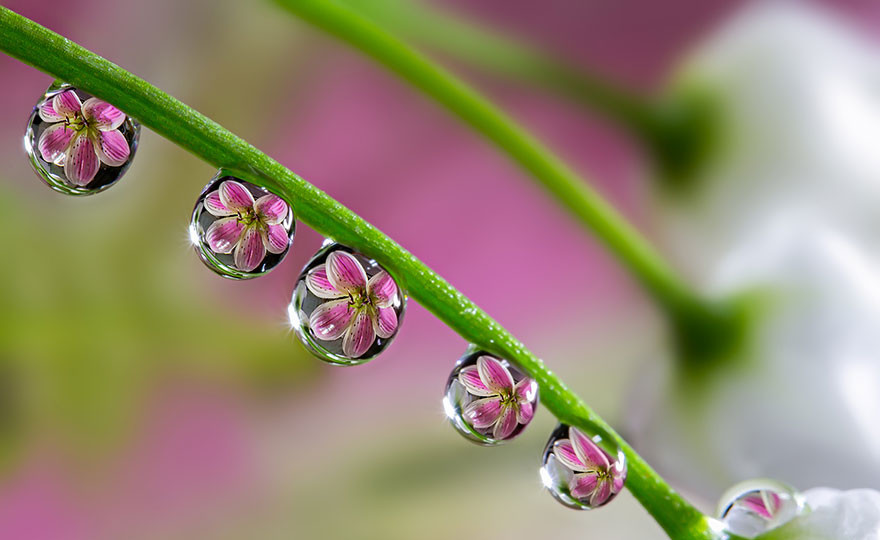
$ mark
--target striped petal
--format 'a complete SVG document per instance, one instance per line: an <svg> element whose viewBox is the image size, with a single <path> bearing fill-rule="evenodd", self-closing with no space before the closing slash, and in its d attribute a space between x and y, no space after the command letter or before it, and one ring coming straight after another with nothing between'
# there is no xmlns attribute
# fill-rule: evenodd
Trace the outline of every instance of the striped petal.
<svg viewBox="0 0 880 540"><path fill-rule="evenodd" d="M519 423L524 425L529 423L533 419L534 415L534 405L530 402L520 402L517 411L517 420Z"/></svg>
<svg viewBox="0 0 880 540"><path fill-rule="evenodd" d="M65 155L65 163L64 165L65 175L69 181L78 186L84 186L88 184L93 180L99 169L100 163L95 147L91 140L87 136L81 135L77 135L73 140Z"/></svg>
<svg viewBox="0 0 880 540"><path fill-rule="evenodd" d="M212 252L220 254L230 254L240 239L245 227L237 218L229 217L218 220L211 224L205 234L205 239Z"/></svg>
<svg viewBox="0 0 880 540"><path fill-rule="evenodd" d="M288 248L290 241L287 230L282 225L270 225L267 230L263 232L262 238L266 249L269 253L276 254L281 254Z"/></svg>
<svg viewBox="0 0 880 540"><path fill-rule="evenodd" d="M597 507L602 505L607 502L611 495L611 483L608 479L598 482L597 487L590 498L589 504L593 507Z"/></svg>
<svg viewBox="0 0 880 540"><path fill-rule="evenodd" d="M219 189L221 201L226 208L236 212L249 210L253 207L254 201L253 197L244 185L238 182L231 180L227 180L222 182Z"/></svg>
<svg viewBox="0 0 880 540"><path fill-rule="evenodd" d="M480 356L477 361L477 366L481 379L487 387L497 393L506 392L511 392L514 388L513 378L507 368L498 360L490 356Z"/></svg>
<svg viewBox="0 0 880 540"><path fill-rule="evenodd" d="M278 225L287 217L289 210L287 203L279 197L273 194L266 194L255 201L254 207L261 220L268 225Z"/></svg>
<svg viewBox="0 0 880 540"><path fill-rule="evenodd" d="M362 266L354 256L344 251L333 251L328 256L326 262L327 277L336 290L347 292L359 292L366 287L367 281L366 274Z"/></svg>
<svg viewBox="0 0 880 540"><path fill-rule="evenodd" d="M389 307L397 300L398 288L395 282L388 272L382 270L369 279L367 286L368 293L374 301L374 305L378 307L385 308Z"/></svg>
<svg viewBox="0 0 880 540"><path fill-rule="evenodd" d="M396 331L398 326L398 320L396 311L390 307L379 308L373 320L374 330L375 334L379 337L385 339L392 337Z"/></svg>
<svg viewBox="0 0 880 540"><path fill-rule="evenodd" d="M483 383L475 366L469 366L462 369L459 373L458 380L466 389L471 395L486 397L494 395L496 394Z"/></svg>
<svg viewBox="0 0 880 540"><path fill-rule="evenodd" d="M473 401L464 408L463 415L468 422L476 429L484 429L494 425L498 419L502 412L502 406L499 397L488 397Z"/></svg>
<svg viewBox="0 0 880 540"><path fill-rule="evenodd" d="M320 298L331 299L345 297L346 293L339 291L332 285L327 277L326 269L326 265L321 265L308 272L306 279L306 286L311 293Z"/></svg>
<svg viewBox="0 0 880 540"><path fill-rule="evenodd" d="M370 317L366 311L362 309L355 315L354 319L344 335L342 347L344 355L349 358L357 358L365 354L372 345L375 339L375 334Z"/></svg>
<svg viewBox="0 0 880 540"><path fill-rule="evenodd" d="M517 422L516 413L511 406L504 407L502 412L495 424L492 437L496 440L504 440L509 438L513 433L518 424Z"/></svg>
<svg viewBox="0 0 880 540"><path fill-rule="evenodd" d="M598 476L594 474L578 474L573 479L573 485L570 486L570 490L572 497L579 499L583 499L591 496L595 492L598 485Z"/></svg>
<svg viewBox="0 0 880 540"><path fill-rule="evenodd" d="M236 215L236 212L229 209L222 203L219 190L215 190L207 195L204 202L204 205L207 211L212 215L218 217L223 217Z"/></svg>
<svg viewBox="0 0 880 540"><path fill-rule="evenodd" d="M66 152L75 134L74 130L70 129L63 123L58 123L43 131L38 142L38 148L42 157L46 162L53 163Z"/></svg>
<svg viewBox="0 0 880 540"><path fill-rule="evenodd" d="M101 131L110 131L118 129L124 122L126 118L125 114L114 106L102 100L92 97L85 101L82 107L82 114L89 124L97 128Z"/></svg>
<svg viewBox="0 0 880 540"><path fill-rule="evenodd" d="M248 273L258 267L265 257L266 251L260 232L253 225L245 228L240 240L233 250L233 258L235 267Z"/></svg>
<svg viewBox="0 0 880 540"><path fill-rule="evenodd" d="M53 103L53 99L48 99L41 104L38 108L38 112L41 119L46 122L54 123L63 121L65 117L54 110Z"/></svg>
<svg viewBox="0 0 880 540"><path fill-rule="evenodd" d="M354 315L354 310L349 304L347 299L342 299L323 303L316 308L314 310L309 317L309 324L312 331L317 338L321 340L328 341L336 340L344 334L350 323Z"/></svg>
<svg viewBox="0 0 880 540"><path fill-rule="evenodd" d="M535 380L526 377L516 384L515 389L515 393L520 401L531 402L535 401L537 396L538 386Z"/></svg>
<svg viewBox="0 0 880 540"><path fill-rule="evenodd" d="M54 96L52 102L52 107L55 113L64 117L73 117L81 113L82 104L77 94L71 90L67 90Z"/></svg>
<svg viewBox="0 0 880 540"><path fill-rule="evenodd" d="M609 460L604 451L582 432L576 428L572 427L569 430L569 436L575 451L582 463L586 465L588 469L607 470L610 466Z"/></svg>
<svg viewBox="0 0 880 540"><path fill-rule="evenodd" d="M118 167L124 164L128 159L130 155L130 150L128 142L122 134L117 130L99 132L97 138L94 142L100 161L110 166Z"/></svg>
<svg viewBox="0 0 880 540"><path fill-rule="evenodd" d="M584 472L589 468L582 462L580 458L576 453L569 439L564 439L554 443L554 447L553 452L563 465L573 471L580 472Z"/></svg>

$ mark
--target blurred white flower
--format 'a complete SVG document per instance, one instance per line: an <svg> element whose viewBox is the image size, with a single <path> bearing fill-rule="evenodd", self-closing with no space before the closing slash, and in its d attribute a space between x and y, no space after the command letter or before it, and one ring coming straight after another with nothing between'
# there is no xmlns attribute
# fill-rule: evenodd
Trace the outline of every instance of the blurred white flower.
<svg viewBox="0 0 880 540"><path fill-rule="evenodd" d="M867 489L841 491L825 488L817 488L808 491L804 494L812 511L779 528L760 536L760 540L880 540L880 492Z"/></svg>
<svg viewBox="0 0 880 540"><path fill-rule="evenodd" d="M642 403L630 426L637 446L664 471L708 496L744 477L772 476L797 485L857 486L880 485L880 431L875 417L880 409L880 262L874 256L880 227L880 51L833 16L804 2L753 4L704 47L687 66L681 80L713 90L725 115L720 146L694 191L661 207L665 235L697 282L721 296L762 287L771 300L749 349L736 361L703 378L679 377L657 372L638 393Z"/></svg>
<svg viewBox="0 0 880 540"><path fill-rule="evenodd" d="M806 2L756 2L728 23L687 61L676 79L682 89L700 88L718 100L720 119L718 146L688 193L666 193L661 217L668 245L698 278L712 274L720 257L732 246L761 233L763 222L783 208L797 208L873 244L880 236L880 150L880 49L833 13Z"/></svg>
<svg viewBox="0 0 880 540"><path fill-rule="evenodd" d="M880 408L880 262L864 254L854 242L834 230L797 214L782 214L764 225L764 234L733 251L719 264L713 291L724 294L760 287L768 291L768 303L753 341L740 360L698 379L665 378L667 382L658 384L656 375L646 379L654 390L653 399L641 390L643 416L632 425L638 448L661 469L707 495L744 477L772 476L797 485L824 485L840 487L880 485L880 436L876 416Z"/></svg>

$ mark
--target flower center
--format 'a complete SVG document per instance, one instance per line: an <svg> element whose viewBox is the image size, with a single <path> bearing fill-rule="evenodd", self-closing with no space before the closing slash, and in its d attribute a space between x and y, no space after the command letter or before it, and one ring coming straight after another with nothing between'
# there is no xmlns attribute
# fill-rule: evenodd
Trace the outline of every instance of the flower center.
<svg viewBox="0 0 880 540"><path fill-rule="evenodd" d="M518 406L518 401L514 392L510 392L503 389L499 394L501 404L505 406Z"/></svg>
<svg viewBox="0 0 880 540"><path fill-rule="evenodd" d="M65 117L65 123L68 128L78 133L87 130L91 127L86 119L80 114L76 113L73 117Z"/></svg>
<svg viewBox="0 0 880 540"><path fill-rule="evenodd" d="M356 310L360 310L364 309L373 308L373 302L369 295L358 292L348 292L349 301L349 305L353 307Z"/></svg>

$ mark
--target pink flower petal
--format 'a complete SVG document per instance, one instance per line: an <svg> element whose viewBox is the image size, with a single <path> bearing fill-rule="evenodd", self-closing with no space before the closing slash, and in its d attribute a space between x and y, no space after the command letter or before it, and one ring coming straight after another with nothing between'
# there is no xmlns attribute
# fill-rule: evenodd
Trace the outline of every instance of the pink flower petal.
<svg viewBox="0 0 880 540"><path fill-rule="evenodd" d="M480 356L477 361L477 366L481 379L488 388L496 392L511 392L514 388L513 378L508 370L501 362L494 358L489 356Z"/></svg>
<svg viewBox="0 0 880 540"><path fill-rule="evenodd" d="M102 100L92 97L85 101L82 107L82 112L84 117L90 124L102 131L109 131L118 129L126 119L126 115L114 106Z"/></svg>
<svg viewBox="0 0 880 540"><path fill-rule="evenodd" d="M38 147L43 160L52 163L65 153L75 134L74 130L70 129L63 123L56 123L41 133L39 140Z"/></svg>
<svg viewBox="0 0 880 540"><path fill-rule="evenodd" d="M573 479L573 483L570 487L571 496L578 499L582 499L591 496L595 491L598 485L598 476L595 474L578 474Z"/></svg>
<svg viewBox="0 0 880 540"><path fill-rule="evenodd" d="M394 280L387 272L383 270L373 276L369 281L367 285L368 294L374 299L374 303L377 307L386 308L391 306L396 300L398 292L398 288Z"/></svg>
<svg viewBox="0 0 880 540"><path fill-rule="evenodd" d="M515 389L515 393L519 400L524 401L531 402L535 401L538 389L537 382L530 378L526 377L516 384Z"/></svg>
<svg viewBox="0 0 880 540"><path fill-rule="evenodd" d="M102 162L115 167L123 165L128 159L130 154L130 149L127 141L123 135L117 130L98 132L97 140L93 142L98 153L99 158Z"/></svg>
<svg viewBox="0 0 880 540"><path fill-rule="evenodd" d="M235 267L243 271L249 272L255 269L265 259L266 251L260 233L255 226L250 226L245 228L240 240L233 250L233 258Z"/></svg>
<svg viewBox="0 0 880 540"><path fill-rule="evenodd" d="M278 254L283 253L288 247L290 243L290 237L288 236L288 232L282 225L270 225L267 231L264 232L262 238L266 249L269 253Z"/></svg>
<svg viewBox="0 0 880 540"><path fill-rule="evenodd" d="M575 451L581 461L586 465L588 469L607 470L610 465L609 459L602 449L582 432L576 428L570 426L569 431L569 436Z"/></svg>
<svg viewBox="0 0 880 540"><path fill-rule="evenodd" d="M306 286L311 293L320 298L329 299L345 297L346 293L337 290L330 282L327 277L326 270L326 265L321 265L309 271L306 277Z"/></svg>
<svg viewBox="0 0 880 540"><path fill-rule="evenodd" d="M278 225L287 217L289 210L287 203L279 197L273 194L266 194L255 201L254 207L263 222L268 225Z"/></svg>
<svg viewBox="0 0 880 540"><path fill-rule="evenodd" d="M206 210L212 215L219 217L223 217L236 215L236 212L230 210L222 203L219 190L215 190L207 195L204 202Z"/></svg>
<svg viewBox="0 0 880 540"><path fill-rule="evenodd" d="M348 327L356 311L349 304L347 299L342 299L323 303L316 307L309 317L309 324L312 331L317 338L326 341L331 341L337 339L343 335Z"/></svg>
<svg viewBox="0 0 880 540"><path fill-rule="evenodd" d="M766 492L760 492L757 494L747 496L741 500L739 504L767 519L771 519L777 508L773 508L774 500L764 496Z"/></svg>
<svg viewBox="0 0 880 540"><path fill-rule="evenodd" d="M599 482L597 487L590 498L589 502L590 506L595 507L601 506L603 504L611 497L611 482L606 479Z"/></svg>
<svg viewBox="0 0 880 540"><path fill-rule="evenodd" d="M205 238L210 248L214 253L223 254L231 253L240 239L245 226L234 217L227 217L229 218L219 219L211 224L205 234Z"/></svg>
<svg viewBox="0 0 880 540"><path fill-rule="evenodd" d="M534 405L530 402L520 402L517 411L517 420L519 423L524 425L529 423L534 416Z"/></svg>
<svg viewBox="0 0 880 540"><path fill-rule="evenodd" d="M82 105L78 96L73 90L67 90L54 96L53 99L52 107L56 114L58 114L64 117L73 117L80 114Z"/></svg>
<svg viewBox="0 0 880 540"><path fill-rule="evenodd" d="M221 201L225 207L233 211L244 211L249 210L253 207L254 201L253 197L249 191L240 183L232 180L227 180L222 182L219 189Z"/></svg>
<svg viewBox="0 0 880 540"><path fill-rule="evenodd" d="M518 424L517 422L516 413L512 407L506 406L499 418L496 422L493 431L493 439L498 440L505 440L511 436Z"/></svg>
<svg viewBox="0 0 880 540"><path fill-rule="evenodd" d="M335 289L344 292L358 292L366 287L367 280L365 271L355 257L348 253L343 251L333 251L328 256L326 262L327 277Z"/></svg>
<svg viewBox="0 0 880 540"><path fill-rule="evenodd" d="M342 346L344 355L349 358L357 358L363 355L372 345L375 339L375 335L371 319L366 310L360 310L345 333Z"/></svg>
<svg viewBox="0 0 880 540"><path fill-rule="evenodd" d="M564 439L554 443L554 447L553 452L562 464L569 469L576 472L584 472L588 470L588 467L584 464L576 453L569 439Z"/></svg>
<svg viewBox="0 0 880 540"><path fill-rule="evenodd" d="M66 177L75 185L80 186L85 186L93 180L99 169L100 163L95 147L91 140L87 136L81 135L77 135L73 140L65 155L65 163L64 168Z"/></svg>
<svg viewBox="0 0 880 540"><path fill-rule="evenodd" d="M374 331L378 337L386 339L392 337L397 329L398 325L398 320L396 311L390 307L379 308L374 318L373 317Z"/></svg>
<svg viewBox="0 0 880 540"><path fill-rule="evenodd" d="M487 388L480 378L478 370L475 366L469 366L462 369L459 373L458 380L466 389L469 393L473 395L486 397L496 395L494 392Z"/></svg>
<svg viewBox="0 0 880 540"><path fill-rule="evenodd" d="M53 123L65 120L64 116L56 112L53 107L53 99L50 99L43 102L38 109L40 117L43 121Z"/></svg>
<svg viewBox="0 0 880 540"><path fill-rule="evenodd" d="M613 480L612 487L612 493L619 493L622 489L624 485L626 477L625 470L620 470L616 467L612 467L612 476Z"/></svg>
<svg viewBox="0 0 880 540"><path fill-rule="evenodd" d="M476 429L484 429L494 425L498 419L502 412L502 408L500 398L496 397L488 397L473 401L465 407L463 414L464 418Z"/></svg>

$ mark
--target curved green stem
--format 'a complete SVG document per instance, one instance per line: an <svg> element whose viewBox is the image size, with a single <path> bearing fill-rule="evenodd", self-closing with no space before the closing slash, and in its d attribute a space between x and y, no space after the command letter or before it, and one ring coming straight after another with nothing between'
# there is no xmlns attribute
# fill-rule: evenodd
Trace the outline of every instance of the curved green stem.
<svg viewBox="0 0 880 540"><path fill-rule="evenodd" d="M587 428L596 426L608 432L621 446L629 461L629 474L626 486L673 539L716 539L725 537L713 531L709 520L675 491L618 435L521 343L472 302L390 238L320 190L218 124L153 86L71 41L0 6L0 50L51 75L112 103L161 135L213 165L243 172L248 180L271 189L292 203L300 220L322 233L375 258L391 272L412 297L467 340L515 362L538 381L543 405L564 423Z"/></svg>
<svg viewBox="0 0 880 540"><path fill-rule="evenodd" d="M741 319L739 310L726 305L717 305L699 297L633 227L584 180L550 150L489 101L456 77L436 65L355 11L331 0L276 0L284 7L305 20L357 48L444 106L495 144L555 198L557 202L598 237L648 292L668 317L683 357L712 358L724 356L739 343L738 327Z"/></svg>
<svg viewBox="0 0 880 540"><path fill-rule="evenodd" d="M449 11L419 0L341 0L383 27L418 44L484 71L545 88L567 98L625 131L641 144L652 159L661 179L671 188L686 188L697 179L697 173L715 148L720 120L716 104L711 96L692 88L678 88L674 94L659 97L640 95L612 82L603 74L592 72L497 30L468 20Z"/></svg>

